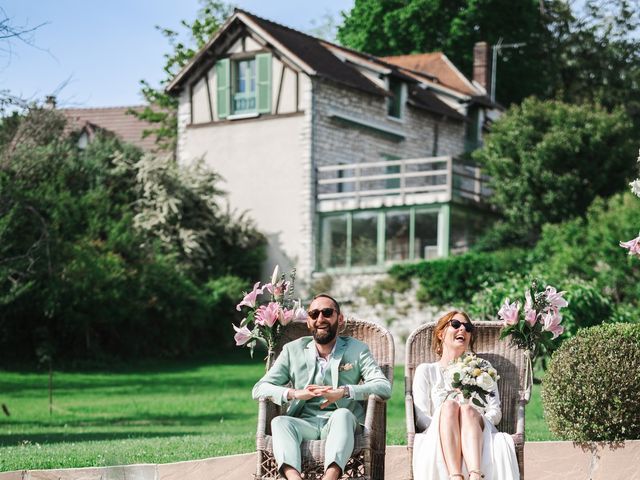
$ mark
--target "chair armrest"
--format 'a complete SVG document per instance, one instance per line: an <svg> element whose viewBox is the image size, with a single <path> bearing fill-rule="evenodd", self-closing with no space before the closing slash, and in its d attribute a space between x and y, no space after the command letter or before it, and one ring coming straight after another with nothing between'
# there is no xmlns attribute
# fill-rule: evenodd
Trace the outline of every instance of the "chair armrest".
<svg viewBox="0 0 640 480"><path fill-rule="evenodd" d="M415 424L415 420L414 405L413 398L411 394L405 394L405 411L406 425L408 440L407 447L412 450L413 446L414 438L416 433Z"/></svg>
<svg viewBox="0 0 640 480"><path fill-rule="evenodd" d="M273 418L281 414L281 407L272 402L268 397L260 397L258 400L258 410L257 431L256 436L259 438L263 438L270 430L270 424Z"/></svg>
<svg viewBox="0 0 640 480"><path fill-rule="evenodd" d="M374 394L370 394L367 399L366 414L364 423L365 431L368 429L373 429L375 420L376 411L380 409L376 406L386 404L386 400L379 396Z"/></svg>

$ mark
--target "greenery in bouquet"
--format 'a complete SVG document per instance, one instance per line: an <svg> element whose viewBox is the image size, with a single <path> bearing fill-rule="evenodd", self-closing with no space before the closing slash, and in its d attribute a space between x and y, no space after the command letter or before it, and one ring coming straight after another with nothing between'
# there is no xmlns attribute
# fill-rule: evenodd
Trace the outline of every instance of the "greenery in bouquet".
<svg viewBox="0 0 640 480"><path fill-rule="evenodd" d="M529 288L525 291L524 314L520 316L521 303L517 301L511 304L508 297L498 312L498 316L504 321L504 327L501 332L500 339L510 337L512 342L530 352L533 360L542 350L549 350L552 345L551 341L563 333L564 328L561 324L562 318L561 309L568 306L568 302L563 296L566 292L558 292L554 286L548 286L543 289L539 287L538 282L534 280Z"/></svg>
<svg viewBox="0 0 640 480"><path fill-rule="evenodd" d="M295 269L290 272L288 281L285 274L279 275L279 267L276 265L270 282L262 285L258 281L254 286L251 292L245 293L243 298L237 306L237 310L243 312L244 316L239 326L233 325L235 332L234 339L237 346L245 346L249 348L252 357L256 344L262 344L269 353L273 352L280 337L282 328L293 321L305 321L307 317L306 311L302 308L301 301L294 299Z"/></svg>
<svg viewBox="0 0 640 480"><path fill-rule="evenodd" d="M485 407L487 403L487 397L494 395L493 390L499 377L496 371L488 361L471 354L467 355L456 360L449 365L445 373L453 390L448 394L449 398L461 395L464 399L469 400L475 405L481 408Z"/></svg>
<svg viewBox="0 0 640 480"><path fill-rule="evenodd" d="M635 238L625 242L620 241L620 246L629 250L628 254L632 256L640 257L640 234ZM631 188L632 193L640 198L640 178L638 178L629 184ZM640 162L640 150L639 155L637 161Z"/></svg>

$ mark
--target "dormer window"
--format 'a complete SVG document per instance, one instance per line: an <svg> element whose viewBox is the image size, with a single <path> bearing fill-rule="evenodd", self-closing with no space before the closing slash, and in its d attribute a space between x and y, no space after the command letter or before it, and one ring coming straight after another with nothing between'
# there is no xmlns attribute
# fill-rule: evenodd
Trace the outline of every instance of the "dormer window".
<svg viewBox="0 0 640 480"><path fill-rule="evenodd" d="M260 53L254 57L226 58L219 60L216 64L216 105L218 119L232 118L236 116L244 118L248 114L271 113L271 67L272 57L270 53Z"/></svg>
<svg viewBox="0 0 640 480"><path fill-rule="evenodd" d="M392 96L387 99L387 113L389 117L400 119L403 117L405 95L406 97L405 91L406 87L402 81L394 77L389 77L388 81L389 87L389 91Z"/></svg>

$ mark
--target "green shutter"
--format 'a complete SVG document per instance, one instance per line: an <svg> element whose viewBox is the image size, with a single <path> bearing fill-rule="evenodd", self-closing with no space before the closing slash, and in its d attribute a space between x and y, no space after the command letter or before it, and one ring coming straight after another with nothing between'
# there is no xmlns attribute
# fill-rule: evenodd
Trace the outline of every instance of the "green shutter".
<svg viewBox="0 0 640 480"><path fill-rule="evenodd" d="M256 55L257 71L257 99L256 103L258 113L271 113L271 102L272 90L271 86L272 56L270 53Z"/></svg>
<svg viewBox="0 0 640 480"><path fill-rule="evenodd" d="M216 80L217 84L216 95L216 100L218 119L225 119L230 113L231 82L230 67L230 60L227 58L218 61L216 64Z"/></svg>

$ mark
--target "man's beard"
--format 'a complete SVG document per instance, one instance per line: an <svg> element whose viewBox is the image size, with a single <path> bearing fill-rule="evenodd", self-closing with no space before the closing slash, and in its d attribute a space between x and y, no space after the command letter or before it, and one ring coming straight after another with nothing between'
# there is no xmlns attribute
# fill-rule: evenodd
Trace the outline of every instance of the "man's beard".
<svg viewBox="0 0 640 480"><path fill-rule="evenodd" d="M334 326L329 326L328 330L321 330L315 329L312 333L313 338L317 343L321 345L325 345L329 343L336 337L338 329L338 325L337 322Z"/></svg>

